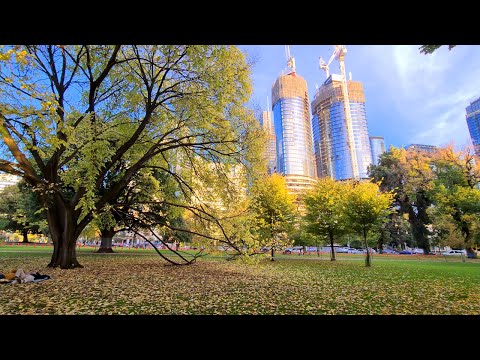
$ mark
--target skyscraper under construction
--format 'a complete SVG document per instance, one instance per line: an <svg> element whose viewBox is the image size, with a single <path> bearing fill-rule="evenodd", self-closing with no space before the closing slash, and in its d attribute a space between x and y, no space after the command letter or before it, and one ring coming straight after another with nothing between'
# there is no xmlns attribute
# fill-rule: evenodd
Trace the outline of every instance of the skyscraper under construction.
<svg viewBox="0 0 480 360"><path fill-rule="evenodd" d="M312 186L316 181L316 173L312 142L312 131L309 113L309 102L307 84L304 78L295 73L294 59L289 55L289 48L287 56L290 70L278 77L272 87L272 105L277 148L277 167L276 172L286 177L288 191L297 194Z"/></svg>
<svg viewBox="0 0 480 360"><path fill-rule="evenodd" d="M367 168L372 162L372 158L368 132L367 120L365 108L365 97L361 82L349 80L344 82L348 93L347 103L344 99L344 95L342 87L342 75L331 74L316 92L312 105L312 123L316 164L318 177L330 177L336 180L357 179L368 179ZM354 161L356 156L356 170L355 163L352 159L352 152L350 148L346 110L350 112L353 140ZM350 108L346 109L349 104Z"/></svg>

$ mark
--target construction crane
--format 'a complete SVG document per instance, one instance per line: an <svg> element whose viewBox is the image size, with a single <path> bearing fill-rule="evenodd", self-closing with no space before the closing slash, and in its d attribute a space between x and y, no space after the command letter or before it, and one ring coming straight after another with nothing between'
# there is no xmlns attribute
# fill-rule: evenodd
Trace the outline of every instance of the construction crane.
<svg viewBox="0 0 480 360"><path fill-rule="evenodd" d="M345 116L349 147L352 165L352 170L354 179L357 180L359 179L359 172L354 139L353 128L351 114L349 97L347 84L344 61L347 50L345 45L336 45L334 55L335 53L339 63L342 81L342 91L344 100Z"/></svg>
<svg viewBox="0 0 480 360"><path fill-rule="evenodd" d="M287 68L288 66L291 70L291 72L295 72L295 60L293 56L291 56L290 51L289 45L285 45L285 52L287 60Z"/></svg>
<svg viewBox="0 0 480 360"><path fill-rule="evenodd" d="M345 69L344 61L347 50L345 45L335 45L334 51L327 64L320 56L320 69L323 69L326 73L328 79L329 75L329 66L335 57L338 59L341 75L341 85L344 102L345 121L346 125L348 144L349 151L350 153L353 177L355 180L359 180L359 172L355 146L351 114ZM351 73L350 78L351 80Z"/></svg>
<svg viewBox="0 0 480 360"><path fill-rule="evenodd" d="M328 78L330 76L329 67L331 63L335 57L336 56L336 52L334 51L329 60L328 63L325 62L321 56L320 55L319 61L320 69L324 70L326 74L326 78Z"/></svg>

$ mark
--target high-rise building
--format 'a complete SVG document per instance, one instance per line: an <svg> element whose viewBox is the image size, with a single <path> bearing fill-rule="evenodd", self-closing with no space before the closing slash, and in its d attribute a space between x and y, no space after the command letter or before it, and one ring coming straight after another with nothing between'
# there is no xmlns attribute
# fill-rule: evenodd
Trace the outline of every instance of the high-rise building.
<svg viewBox="0 0 480 360"><path fill-rule="evenodd" d="M265 156L267 161L267 170L270 175L276 171L277 164L276 147L276 139L274 126L273 121L273 115L272 111L263 111L262 116L261 123L263 128L267 134L267 140Z"/></svg>
<svg viewBox="0 0 480 360"><path fill-rule="evenodd" d="M379 162L379 158L381 154L385 153L385 147L384 138L380 136L370 136L370 144L372 155L372 164L377 166Z"/></svg>
<svg viewBox="0 0 480 360"><path fill-rule="evenodd" d="M286 177L287 187L290 193L299 194L316 183L316 179L315 162L313 153L312 138L312 130L309 113L309 102L307 85L306 81L294 71L281 75L275 82L272 87L272 105L277 148L277 167L276 172Z"/></svg>
<svg viewBox="0 0 480 360"><path fill-rule="evenodd" d="M406 150L413 150L421 152L432 153L433 153L438 150L438 147L433 145L417 144L411 144L405 147Z"/></svg>
<svg viewBox="0 0 480 360"><path fill-rule="evenodd" d="M472 142L474 146L475 152L477 156L480 156L480 98L476 99L470 105L466 107L466 119L470 134Z"/></svg>
<svg viewBox="0 0 480 360"><path fill-rule="evenodd" d="M316 92L312 105L312 123L316 164L318 177L330 177L337 180L355 179L348 139L345 111L345 105L342 90L342 75L331 74ZM348 80L347 85L351 117L355 152L357 160L358 174L360 179L368 179L367 168L372 162L372 157L369 139L366 113L365 108L365 97L361 82Z"/></svg>

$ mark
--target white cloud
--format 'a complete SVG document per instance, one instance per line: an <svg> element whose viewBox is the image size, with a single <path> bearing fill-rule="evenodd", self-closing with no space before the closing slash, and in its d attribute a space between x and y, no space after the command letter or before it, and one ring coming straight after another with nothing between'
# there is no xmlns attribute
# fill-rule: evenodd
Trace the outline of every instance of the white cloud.
<svg viewBox="0 0 480 360"><path fill-rule="evenodd" d="M474 99L480 97L480 67L474 65L480 63L480 47L470 46L459 46L450 51L444 47L429 55L421 54L418 45L398 46L369 46L364 48L361 54L368 57L369 67L360 76L370 77L370 85L374 79L381 84L383 94L376 96L384 102L388 103L389 115L402 123L404 132L398 136L404 139L400 142L422 143L440 145L453 141L458 145L463 144L468 140L469 134L465 119L465 107ZM369 118L369 122L376 120Z"/></svg>

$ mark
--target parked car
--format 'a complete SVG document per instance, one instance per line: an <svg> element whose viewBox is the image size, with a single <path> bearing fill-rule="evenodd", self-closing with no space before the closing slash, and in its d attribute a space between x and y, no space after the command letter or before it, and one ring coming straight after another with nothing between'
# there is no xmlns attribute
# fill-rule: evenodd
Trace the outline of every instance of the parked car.
<svg viewBox="0 0 480 360"><path fill-rule="evenodd" d="M449 256L457 256L466 255L466 250L453 250L452 248L452 250L440 253L442 254L440 255Z"/></svg>
<svg viewBox="0 0 480 360"><path fill-rule="evenodd" d="M398 254L398 252L394 250L390 249L383 249L382 252L382 254Z"/></svg>
<svg viewBox="0 0 480 360"><path fill-rule="evenodd" d="M362 251L357 249L351 248L349 248L348 251L348 253L353 254L360 254L364 252Z"/></svg>
<svg viewBox="0 0 480 360"><path fill-rule="evenodd" d="M303 247L301 246L297 246L299 247L287 248L283 251L283 254L299 254L303 251Z"/></svg>
<svg viewBox="0 0 480 360"><path fill-rule="evenodd" d="M415 248L412 250L413 255L414 254L422 254L423 256L424 252L423 249Z"/></svg>
<svg viewBox="0 0 480 360"><path fill-rule="evenodd" d="M336 253L349 253L349 250L351 250L347 247L339 247L335 249Z"/></svg>
<svg viewBox="0 0 480 360"><path fill-rule="evenodd" d="M356 250L360 253L366 254L367 253L366 249L360 248L362 249L353 249ZM369 248L370 252L370 254L372 254L376 253L376 250L372 248Z"/></svg>
<svg viewBox="0 0 480 360"><path fill-rule="evenodd" d="M408 250L403 250L398 253L400 254L404 254L411 255L413 254L412 251Z"/></svg>

